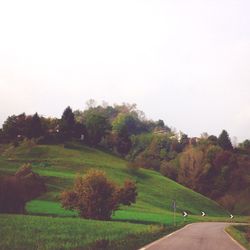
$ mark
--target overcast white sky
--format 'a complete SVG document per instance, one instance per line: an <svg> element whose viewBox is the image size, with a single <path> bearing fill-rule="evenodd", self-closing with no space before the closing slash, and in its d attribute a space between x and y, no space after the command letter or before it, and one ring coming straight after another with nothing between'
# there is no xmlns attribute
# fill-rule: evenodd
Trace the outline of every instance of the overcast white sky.
<svg viewBox="0 0 250 250"><path fill-rule="evenodd" d="M170 126L187 133L191 136L198 136L203 132L218 135L223 128L227 129L231 137L236 136L240 141L250 136L250 0L244 0L149 0L131 0L121 1L117 0L65 1L45 0L41 1L31 0L0 1L0 126L9 115L24 112L28 114L36 112L46 116L60 116L66 106L70 105L74 109L84 109L86 100L92 98L101 103L103 99L111 104L124 102L137 103L139 109L143 110L148 118L157 119L161 118Z"/></svg>

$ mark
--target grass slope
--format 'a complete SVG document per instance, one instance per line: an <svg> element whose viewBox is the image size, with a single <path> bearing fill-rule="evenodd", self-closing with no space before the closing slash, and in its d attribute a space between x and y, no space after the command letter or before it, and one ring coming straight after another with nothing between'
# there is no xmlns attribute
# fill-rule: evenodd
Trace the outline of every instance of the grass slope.
<svg viewBox="0 0 250 250"><path fill-rule="evenodd" d="M126 178L131 178L137 182L139 196L136 204L129 208L125 207L121 210L117 212L114 218L119 219L124 219L145 220L141 217L146 217L151 214L150 221L154 221L153 214L155 214L155 222L159 222L158 218L160 214L168 214L172 209L172 202L174 198L177 203L177 213L185 211L191 214L199 215L201 210L206 212L209 216L225 216L226 212L216 203L205 197L165 177L154 171L144 169L140 169L138 173L130 173L126 166L126 161L110 154L105 153L99 150L77 145L74 149L67 149L60 145L52 146L43 145L35 146L31 146L25 144L16 148L10 148L3 150L0 160L0 174L14 172L21 164L31 162L34 171L45 177L48 188L48 192L37 200L33 201L27 205L28 213L60 215L64 216L77 214L63 210L58 203L58 196L61 191L72 186L76 173L83 173L92 168L104 170L111 179L121 185Z"/></svg>

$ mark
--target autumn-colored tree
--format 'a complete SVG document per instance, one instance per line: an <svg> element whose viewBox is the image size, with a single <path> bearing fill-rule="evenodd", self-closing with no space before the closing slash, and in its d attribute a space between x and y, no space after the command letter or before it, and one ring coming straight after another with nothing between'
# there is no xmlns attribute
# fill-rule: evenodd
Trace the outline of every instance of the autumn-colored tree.
<svg viewBox="0 0 250 250"><path fill-rule="evenodd" d="M124 187L120 188L115 184L111 181L108 180L104 172L97 170L91 170L82 176L78 175L75 181L73 189L74 190L62 192L61 197L61 201L62 205L65 209L76 210L78 211L81 217L94 219L101 220L109 220L111 217L113 211L117 210L120 204L128 205L128 206L135 202L137 193L135 184L130 181L125 181Z"/></svg>
<svg viewBox="0 0 250 250"><path fill-rule="evenodd" d="M23 187L17 179L13 176L8 176L10 177L0 177L0 212L3 213L24 213L25 203L25 202L22 196L23 191Z"/></svg>
<svg viewBox="0 0 250 250"><path fill-rule="evenodd" d="M42 194L44 192L46 192L46 187L43 178L38 174L33 172L32 169L31 164L23 164L15 174L15 178L20 182L23 187L23 195L22 193L23 198L25 201L26 202L35 198Z"/></svg>
<svg viewBox="0 0 250 250"><path fill-rule="evenodd" d="M137 188L134 182L130 180L125 180L124 185L121 189L120 187L119 193L118 191L119 203L120 203L124 205L130 206L131 204L136 202L137 190Z"/></svg>
<svg viewBox="0 0 250 250"><path fill-rule="evenodd" d="M27 201L31 200L45 192L46 188L42 178L31 170L31 165L26 164L18 170L14 176L4 177L0 178L0 212L5 213L25 213L25 205Z"/></svg>
<svg viewBox="0 0 250 250"><path fill-rule="evenodd" d="M161 164L160 169L160 173L165 176L174 180L176 180L178 175L177 168L173 166L170 162L166 161L163 161Z"/></svg>

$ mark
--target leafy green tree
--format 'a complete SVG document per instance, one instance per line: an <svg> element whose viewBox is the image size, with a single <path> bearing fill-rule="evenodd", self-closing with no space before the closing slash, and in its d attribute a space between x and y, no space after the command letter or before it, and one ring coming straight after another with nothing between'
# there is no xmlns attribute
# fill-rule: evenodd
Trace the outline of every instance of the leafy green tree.
<svg viewBox="0 0 250 250"><path fill-rule="evenodd" d="M224 149L225 150L232 150L233 148L232 144L227 131L225 130L223 130L218 138L218 145Z"/></svg>
<svg viewBox="0 0 250 250"><path fill-rule="evenodd" d="M241 143L240 143L239 147L240 145L240 148L248 150L249 148L250 150L250 140L247 139Z"/></svg>
<svg viewBox="0 0 250 250"><path fill-rule="evenodd" d="M130 114L126 114L120 113L113 122L112 125L112 130L122 136L129 136L138 132L138 126L140 121Z"/></svg>
<svg viewBox="0 0 250 250"><path fill-rule="evenodd" d="M125 155L130 151L132 144L130 137L132 135L138 134L141 130L141 122L135 115L128 113L121 113L113 120L112 125L112 132L118 136L116 136L115 145L116 149L120 154Z"/></svg>
<svg viewBox="0 0 250 250"><path fill-rule="evenodd" d="M87 137L88 143L92 146L96 146L102 139L107 133L107 132L110 128L110 125L107 118L103 115L100 113L93 110L94 111L90 111L85 114L85 120L84 120L87 132Z"/></svg>
<svg viewBox="0 0 250 250"><path fill-rule="evenodd" d="M25 114L22 114L18 116L15 115L9 116L5 122L4 121L3 128L3 133L10 139L16 139L18 135L22 134L23 136L24 132L20 123L25 119Z"/></svg>

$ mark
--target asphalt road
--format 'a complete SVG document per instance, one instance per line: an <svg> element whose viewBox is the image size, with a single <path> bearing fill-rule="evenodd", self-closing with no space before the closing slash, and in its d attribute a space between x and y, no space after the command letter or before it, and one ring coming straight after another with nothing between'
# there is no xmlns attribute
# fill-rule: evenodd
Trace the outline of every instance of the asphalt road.
<svg viewBox="0 0 250 250"><path fill-rule="evenodd" d="M196 223L190 224L185 227L150 244L140 249L147 250L206 250L241 250L245 249L232 239L224 230L229 224L228 223L206 222Z"/></svg>

